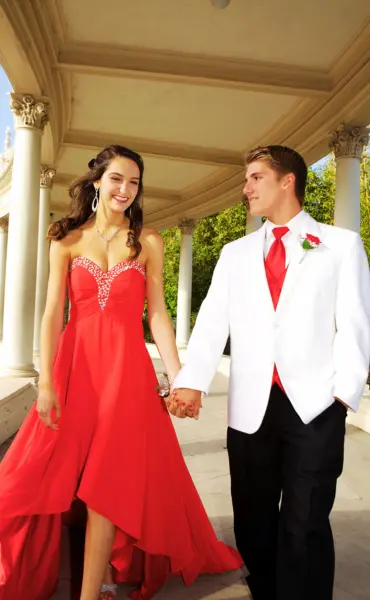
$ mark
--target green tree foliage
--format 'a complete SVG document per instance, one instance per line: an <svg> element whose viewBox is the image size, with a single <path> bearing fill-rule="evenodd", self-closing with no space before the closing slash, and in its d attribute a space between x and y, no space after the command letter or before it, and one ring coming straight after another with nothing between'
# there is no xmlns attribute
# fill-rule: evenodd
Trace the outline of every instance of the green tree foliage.
<svg viewBox="0 0 370 600"><path fill-rule="evenodd" d="M208 218L203 219L199 222L194 234L193 249L193 278L192 301L192 314L197 313L210 285L213 272L223 247L227 244L245 235L246 219L246 212L244 207L241 203Z"/></svg>
<svg viewBox="0 0 370 600"><path fill-rule="evenodd" d="M179 270L181 236L181 234L177 227L163 231L162 234L164 241L164 285L167 308L172 319L176 318L177 300L177 294Z"/></svg>
<svg viewBox="0 0 370 600"><path fill-rule="evenodd" d="M323 167L317 170L309 169L306 190L304 209L314 218L318 221L326 224L333 225L334 221L335 191L335 163L334 158L330 156L328 163Z"/></svg>
<svg viewBox="0 0 370 600"><path fill-rule="evenodd" d="M240 204L221 212L200 220L194 233L193 240L193 270L192 293L192 314L194 319L207 292L210 285L214 269L222 249L224 245L243 236L245 232L245 207ZM177 305L177 291L181 237L179 230L175 228L162 232L165 244L164 282L166 302L170 316L175 320Z"/></svg>

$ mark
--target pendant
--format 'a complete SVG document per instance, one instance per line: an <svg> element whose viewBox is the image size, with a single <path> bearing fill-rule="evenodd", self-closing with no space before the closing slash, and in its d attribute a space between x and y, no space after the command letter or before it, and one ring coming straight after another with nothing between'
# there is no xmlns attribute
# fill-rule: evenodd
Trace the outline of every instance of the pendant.
<svg viewBox="0 0 370 600"><path fill-rule="evenodd" d="M108 251L108 246L110 241L117 235L120 230L121 229L118 229L109 237L108 238L103 235L99 230L97 226L95 225L97 233L97 234L104 242L106 251Z"/></svg>

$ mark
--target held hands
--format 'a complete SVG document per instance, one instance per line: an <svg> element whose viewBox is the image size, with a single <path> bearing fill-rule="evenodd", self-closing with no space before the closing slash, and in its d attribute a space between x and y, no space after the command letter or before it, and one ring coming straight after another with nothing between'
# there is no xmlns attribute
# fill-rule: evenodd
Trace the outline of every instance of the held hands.
<svg viewBox="0 0 370 600"><path fill-rule="evenodd" d="M45 387L39 386L39 393L36 410L38 413L40 419L44 424L45 426L54 430L59 430L58 421L60 417L60 403L58 397L56 393L52 387Z"/></svg>
<svg viewBox="0 0 370 600"><path fill-rule="evenodd" d="M171 414L179 418L184 418L188 417L198 420L199 416L200 408L202 408L202 400L201 391L183 388L175 389L166 400L166 404L168 409Z"/></svg>
<svg viewBox="0 0 370 600"><path fill-rule="evenodd" d="M202 394L200 391L186 388L181 388L173 390L175 376L171 375L168 376L164 373L158 377L158 384L156 388L159 396L164 399L168 410L173 415L179 418L190 418L199 419L200 408L202 408Z"/></svg>

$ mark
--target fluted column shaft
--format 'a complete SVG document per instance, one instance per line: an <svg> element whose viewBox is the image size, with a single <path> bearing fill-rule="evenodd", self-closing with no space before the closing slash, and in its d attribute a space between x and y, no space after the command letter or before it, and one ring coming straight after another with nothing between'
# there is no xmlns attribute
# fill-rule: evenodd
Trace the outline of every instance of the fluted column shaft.
<svg viewBox="0 0 370 600"><path fill-rule="evenodd" d="M341 128L334 132L330 146L335 153L336 163L336 188L335 201L334 224L340 227L351 229L360 233L360 165L364 148L368 141L368 134L363 128L348 126Z"/></svg>
<svg viewBox="0 0 370 600"><path fill-rule="evenodd" d="M40 335L41 323L46 301L47 289L49 270L49 242L46 238L50 222L51 195L53 179L55 175L55 170L45 165L41 165L40 176L40 189L39 212L37 263L36 295L35 302L34 350L35 355L39 355Z"/></svg>
<svg viewBox="0 0 370 600"><path fill-rule="evenodd" d="M44 128L48 120L48 104L44 99L31 96L11 93L11 106L15 119L15 140L9 228L4 317L3 360L3 375L30 377L36 374L33 363L33 346L37 258L39 213L41 141Z"/></svg>
<svg viewBox="0 0 370 600"><path fill-rule="evenodd" d="M193 235L196 225L194 220L187 219L181 221L179 225L181 232L181 243L180 260L177 307L176 334L176 342L178 347L186 347L190 337L191 302L192 294L192 245Z"/></svg>

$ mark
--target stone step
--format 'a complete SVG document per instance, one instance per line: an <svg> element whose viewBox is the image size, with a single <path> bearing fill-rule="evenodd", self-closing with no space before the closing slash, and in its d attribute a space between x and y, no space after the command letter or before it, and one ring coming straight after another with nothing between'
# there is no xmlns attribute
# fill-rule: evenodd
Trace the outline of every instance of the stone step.
<svg viewBox="0 0 370 600"><path fill-rule="evenodd" d="M14 435L20 427L37 396L37 388L34 384L34 379L4 378L0 380L0 446Z"/></svg>

